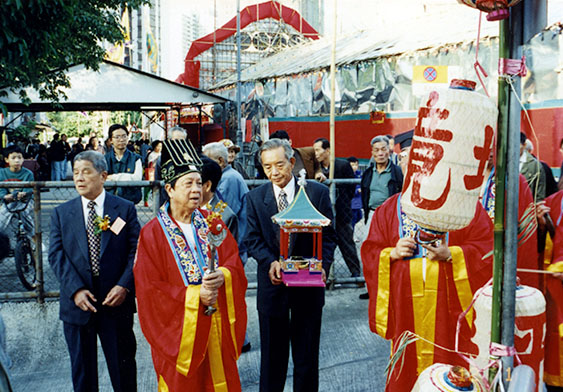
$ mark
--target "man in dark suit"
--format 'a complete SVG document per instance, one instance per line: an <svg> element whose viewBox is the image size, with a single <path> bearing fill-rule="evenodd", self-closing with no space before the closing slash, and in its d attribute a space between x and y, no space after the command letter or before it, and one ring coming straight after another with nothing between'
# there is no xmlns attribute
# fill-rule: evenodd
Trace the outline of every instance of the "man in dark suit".
<svg viewBox="0 0 563 392"><path fill-rule="evenodd" d="M352 277L359 277L361 272L360 267L360 262L353 236L351 201L355 192L355 184L338 184L336 187L337 195L335 203L335 227L337 231L337 243ZM315 140L313 147L315 152L315 156L320 165L320 171L315 178L319 181L323 182L329 178L330 160L330 142L324 138L320 138ZM355 175L348 161L343 159L335 159L334 166L334 179L356 179Z"/></svg>
<svg viewBox="0 0 563 392"><path fill-rule="evenodd" d="M115 391L136 391L136 365L135 361L136 343L133 331L133 317L135 310L134 281L132 271L140 228L134 206L131 202L105 192L103 186L107 176L107 164L103 155L94 151L86 151L76 155L73 176L76 189L80 196L57 207L52 213L49 257L49 261L60 283L60 313L71 361L74 391L98 391L97 356L97 336L99 336L107 363L112 385Z"/></svg>
<svg viewBox="0 0 563 392"><path fill-rule="evenodd" d="M318 390L318 360L322 312L324 301L324 287L287 287L282 284L280 258L279 226L272 222L272 217L290 204L297 193L299 187L292 173L295 161L292 148L286 140L272 139L263 144L260 149L261 162L267 177L271 182L254 189L247 194L248 204L248 228L246 240L250 255L258 261L258 281L257 304L259 317L261 348L260 391L265 392L283 391L287 372L289 355L289 346L291 342L294 367L293 390L297 392L302 391L313 392ZM309 181L306 190L310 201L320 213L332 220L333 216L327 186ZM312 233L292 234L290 251L290 255L312 257L313 249ZM323 229L323 278L326 279L326 274L333 260L335 233L331 225Z"/></svg>

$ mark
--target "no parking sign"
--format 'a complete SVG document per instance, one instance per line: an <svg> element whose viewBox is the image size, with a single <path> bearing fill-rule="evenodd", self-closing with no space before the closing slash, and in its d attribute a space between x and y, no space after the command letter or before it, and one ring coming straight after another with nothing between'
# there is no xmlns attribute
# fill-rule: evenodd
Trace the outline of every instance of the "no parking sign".
<svg viewBox="0 0 563 392"><path fill-rule="evenodd" d="M413 68L412 84L413 94L418 96L426 94L432 90L440 87L447 88L451 76L449 71L451 71L449 66L439 65L415 65Z"/></svg>
<svg viewBox="0 0 563 392"><path fill-rule="evenodd" d="M425 83L440 84L444 84L448 83L448 66L422 65L413 66L413 83Z"/></svg>

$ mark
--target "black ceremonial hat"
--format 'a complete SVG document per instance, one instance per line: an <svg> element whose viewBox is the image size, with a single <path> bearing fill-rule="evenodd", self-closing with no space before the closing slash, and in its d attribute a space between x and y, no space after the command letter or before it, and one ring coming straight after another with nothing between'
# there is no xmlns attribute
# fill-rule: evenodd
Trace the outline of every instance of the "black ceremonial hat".
<svg viewBox="0 0 563 392"><path fill-rule="evenodd" d="M411 146L413 138L414 129L407 131L397 135L394 137L395 141L395 143L400 145L401 150L403 149Z"/></svg>
<svg viewBox="0 0 563 392"><path fill-rule="evenodd" d="M165 183L170 183L176 179L190 172L201 172L202 162L193 146L189 140L180 139L176 140L165 140L163 144L163 148L161 156L161 175Z"/></svg>

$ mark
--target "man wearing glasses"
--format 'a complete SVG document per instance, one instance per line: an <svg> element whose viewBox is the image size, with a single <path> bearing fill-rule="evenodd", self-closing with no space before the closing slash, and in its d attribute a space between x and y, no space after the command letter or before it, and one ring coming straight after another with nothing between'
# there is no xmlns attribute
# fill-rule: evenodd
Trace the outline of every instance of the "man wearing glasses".
<svg viewBox="0 0 563 392"><path fill-rule="evenodd" d="M143 168L141 157L127 149L128 137L128 130L124 125L118 124L114 124L109 127L108 133L108 137L112 145L113 149L106 153L105 156L108 166L108 176L107 181L141 181ZM116 195L124 198L136 204L142 199L141 187L116 187L111 191Z"/></svg>

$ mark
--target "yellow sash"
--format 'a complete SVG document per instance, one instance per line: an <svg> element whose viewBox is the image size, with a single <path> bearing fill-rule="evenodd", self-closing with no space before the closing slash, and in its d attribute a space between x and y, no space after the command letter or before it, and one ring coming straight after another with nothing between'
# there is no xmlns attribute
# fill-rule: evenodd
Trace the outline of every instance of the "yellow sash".
<svg viewBox="0 0 563 392"><path fill-rule="evenodd" d="M386 335L388 326L388 319L390 295L390 253L393 248L385 248L380 253L378 273L378 288L376 300L376 330L378 335L386 339Z"/></svg>
<svg viewBox="0 0 563 392"><path fill-rule="evenodd" d="M185 376L189 373L192 362L193 351L195 343L197 324L199 314L201 285L189 285L186 289L186 293L184 315L184 321L180 346L176 364L176 370ZM209 357L211 375L213 380L214 390L220 392L228 390L222 355L222 333L221 310L216 303L217 311L211 317L211 324L207 344L207 354ZM232 286L232 277L230 272L227 268L219 267L224 276L227 307L227 314L230 326L230 332L236 354L237 348L235 330L235 323L236 319L235 312L234 298ZM164 392L168 390L165 380L160 376L159 383L159 390Z"/></svg>
<svg viewBox="0 0 563 392"><path fill-rule="evenodd" d="M416 258L409 261L411 287L413 299L414 323L415 333L430 341L435 341L435 324L437 301L437 293L439 277L439 261L427 260L426 269L426 283L422 278L422 258ZM379 335L385 338L387 333L390 297L390 255L392 248L385 248L380 252L378 275L378 288L376 300L376 330ZM453 276L459 302L464 311L471 302L473 294L469 282L467 268L462 249L456 246L451 246ZM416 341L419 373L433 363L433 357L434 349L432 345L421 340ZM473 313L469 311L465 318L471 327L473 319Z"/></svg>

